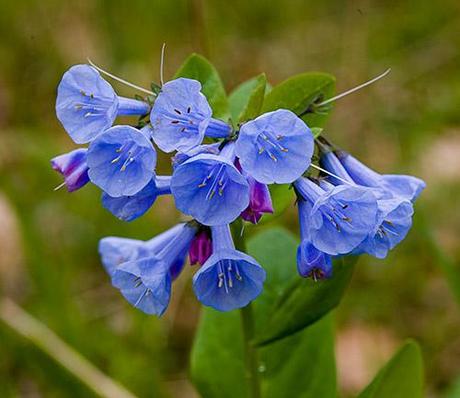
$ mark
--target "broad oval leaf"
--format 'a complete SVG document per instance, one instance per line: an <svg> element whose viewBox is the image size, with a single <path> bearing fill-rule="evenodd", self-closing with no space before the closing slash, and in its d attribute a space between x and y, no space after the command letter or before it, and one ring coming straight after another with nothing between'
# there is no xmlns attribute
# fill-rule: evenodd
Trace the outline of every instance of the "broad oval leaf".
<svg viewBox="0 0 460 398"><path fill-rule="evenodd" d="M306 398L335 398L337 394L334 342L333 320L331 316L326 316L318 322L305 329L299 333L264 347L260 350L261 369L263 369L262 387L263 397L268 398L283 398L287 397Z"/></svg>
<svg viewBox="0 0 460 398"><path fill-rule="evenodd" d="M229 119L229 105L224 86L220 77L216 69L207 59L200 55L196 54L191 54L186 60L175 74L174 78L183 77L199 80L202 85L202 93L206 96L213 111L213 116L225 120Z"/></svg>
<svg viewBox="0 0 460 398"><path fill-rule="evenodd" d="M393 357L378 373L373 380L357 398L423 398L423 366L421 353L418 344L412 341L407 341Z"/></svg>
<svg viewBox="0 0 460 398"><path fill-rule="evenodd" d="M241 123L245 121L253 119L259 115L262 107L266 90L266 85L267 83L265 74L263 73L251 79L250 79L236 87L229 96L230 112L231 112L232 120L236 123Z"/></svg>
<svg viewBox="0 0 460 398"><path fill-rule="evenodd" d="M266 95L262 109L263 112L273 111L281 108L291 110L302 118L310 128L315 127L322 127L327 119L329 112L319 113L308 112L307 110L311 110L314 103L328 98L333 95L335 88L335 78L329 74L317 72L307 72L289 78L273 88L270 93Z"/></svg>
<svg viewBox="0 0 460 398"><path fill-rule="evenodd" d="M312 324L320 319L338 305L351 279L356 258L350 257L347 257L334 260L333 276L329 279L316 282L310 279L304 279L298 278L294 281L290 285L279 298L267 322L256 337L256 344L261 345L267 344L293 334Z"/></svg>
<svg viewBox="0 0 460 398"><path fill-rule="evenodd" d="M240 316L239 311L234 311L222 313L208 307L203 307L191 354L191 379L203 398L221 398L248 397L248 389L245 380L244 350Z"/></svg>

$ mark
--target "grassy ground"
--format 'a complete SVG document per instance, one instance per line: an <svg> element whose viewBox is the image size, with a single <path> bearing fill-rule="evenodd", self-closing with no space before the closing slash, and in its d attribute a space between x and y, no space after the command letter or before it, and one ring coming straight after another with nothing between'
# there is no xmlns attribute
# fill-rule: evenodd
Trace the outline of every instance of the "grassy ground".
<svg viewBox="0 0 460 398"><path fill-rule="evenodd" d="M201 0L157 1L148 0L108 1L3 0L0 5L0 226L0 276L2 293L8 294L109 375L142 397L193 396L186 381L187 357L200 308L190 292L189 278L181 278L170 310L163 319L149 318L129 307L111 287L99 263L96 249L98 239L109 234L145 239L173 224L179 217L168 198L161 198L147 217L129 224L118 222L99 205L99 192L91 186L69 196L65 191L52 192L61 179L49 168L49 158L74 147L54 115L55 87L66 68L89 57L119 75L144 86L158 79L159 49L167 41L166 76L171 76L188 53L195 50L207 55L219 69L228 89L263 70L274 84L295 73L311 70L322 70L336 75L340 92L392 66L392 74L377 85L338 103L326 130L327 136L380 171L413 173L425 179L429 186L417 205L416 225L406 241L384 261L363 258L345 299L337 312L339 375L346 396L358 390L405 337L414 337L421 343L425 358L428 395L443 398L460 377L460 313L454 297L458 273L460 218L458 211L460 187L460 76L458 67L460 59L460 10L456 0L385 2L327 0L320 2L270 0L218 2ZM88 397L92 393L45 354L0 323L0 396ZM290 209L279 223L294 231L297 227L295 209ZM123 95L132 95L131 91L118 87ZM159 168L167 170L165 161Z"/></svg>

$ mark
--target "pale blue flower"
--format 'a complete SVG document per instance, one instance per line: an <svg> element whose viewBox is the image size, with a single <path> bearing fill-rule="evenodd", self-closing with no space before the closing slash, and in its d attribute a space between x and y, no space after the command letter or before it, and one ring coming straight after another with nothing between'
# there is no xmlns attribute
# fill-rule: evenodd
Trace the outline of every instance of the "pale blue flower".
<svg viewBox="0 0 460 398"><path fill-rule="evenodd" d="M236 142L235 153L239 159L242 169L258 181L265 184L280 183L291 183L302 175L310 165L314 147L314 141L312 133L306 124L292 112L288 110L281 109L273 112L266 113L253 120L242 125Z"/></svg>
<svg viewBox="0 0 460 398"><path fill-rule="evenodd" d="M146 115L150 109L149 105L142 101L117 96L111 85L101 77L96 69L88 65L75 65L65 73L58 87L56 106L57 116L64 128L73 140L79 144L90 142L99 134L111 127L117 116L122 115Z"/></svg>

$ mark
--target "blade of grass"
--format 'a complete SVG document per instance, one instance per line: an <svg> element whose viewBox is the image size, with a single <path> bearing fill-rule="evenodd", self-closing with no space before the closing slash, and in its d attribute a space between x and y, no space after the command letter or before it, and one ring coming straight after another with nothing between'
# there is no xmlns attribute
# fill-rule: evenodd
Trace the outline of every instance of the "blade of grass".
<svg viewBox="0 0 460 398"><path fill-rule="evenodd" d="M3 297L0 300L0 319L13 330L22 336L28 339L46 353L53 359L60 364L89 388L98 395L105 398L135 398L135 396L118 383L104 374L80 354L61 339L51 330L45 325L25 311L9 298Z"/></svg>

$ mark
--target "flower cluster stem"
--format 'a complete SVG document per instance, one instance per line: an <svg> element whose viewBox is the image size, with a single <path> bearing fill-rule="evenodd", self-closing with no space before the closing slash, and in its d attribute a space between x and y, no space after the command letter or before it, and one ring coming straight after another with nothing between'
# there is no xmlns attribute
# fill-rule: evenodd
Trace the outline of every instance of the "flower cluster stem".
<svg viewBox="0 0 460 398"><path fill-rule="evenodd" d="M257 351L252 342L254 334L254 322L252 305L251 303L240 309L240 313L242 322L242 326L244 343L245 354L246 376L248 386L250 390L250 398L260 398L261 396L259 375L258 368L258 358Z"/></svg>
<svg viewBox="0 0 460 398"><path fill-rule="evenodd" d="M261 391L260 386L258 353L256 348L252 343L254 336L254 321L253 308L251 302L247 306L240 309L241 321L243 335L245 371L246 379L251 398L261 398ZM243 235L242 234L242 220L238 220L232 224L233 237L236 249L246 252L246 243Z"/></svg>

